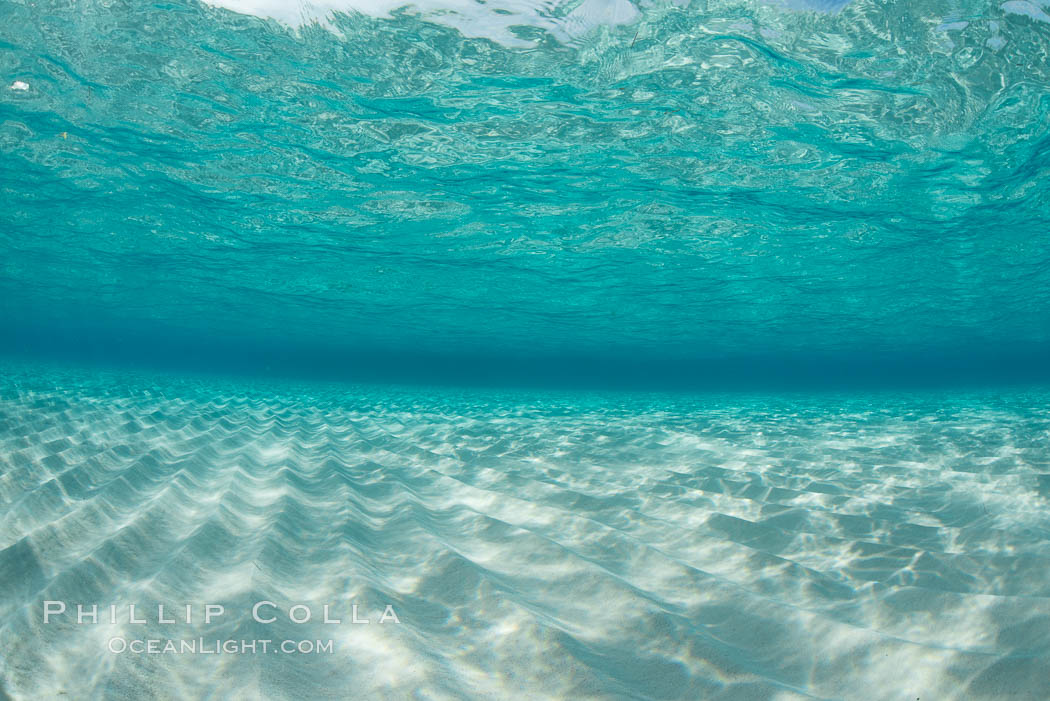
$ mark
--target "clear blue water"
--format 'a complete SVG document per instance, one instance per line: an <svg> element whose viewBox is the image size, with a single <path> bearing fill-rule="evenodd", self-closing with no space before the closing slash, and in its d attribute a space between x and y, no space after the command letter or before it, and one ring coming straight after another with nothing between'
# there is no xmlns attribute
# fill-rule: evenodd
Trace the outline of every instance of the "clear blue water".
<svg viewBox="0 0 1050 701"><path fill-rule="evenodd" d="M550 698L555 699L1050 699L1050 394L1050 4L1043 0L880 1L421 0L405 9L395 0L173 0L0 0L0 699ZM331 655L122 655L106 648L112 638L334 639ZM391 604L397 625L293 624L285 615L293 605L349 607L373 618ZM43 623L47 601L124 607L117 624ZM159 623L156 605L197 607L193 622ZM272 601L283 617L264 626L247 613L254 602ZM199 620L206 603L229 609L219 621ZM151 612L143 625L128 622L127 605Z"/></svg>
<svg viewBox="0 0 1050 701"><path fill-rule="evenodd" d="M557 374L571 365L604 383L645 373L664 386L749 375L882 373L911 381L950 367L949 375L1045 374L1050 332L1050 96L1049 26L1034 3L856 2L834 13L734 2L652 6L635 16L615 4L547 5L505 16L483 4L454 14L338 15L300 26L191 2L3 2L0 109L0 293L5 347L15 352L93 354L99 358L317 369L324 375L397 375L407 367L453 373L464 356L505 380Z"/></svg>
<svg viewBox="0 0 1050 701"><path fill-rule="evenodd" d="M5 689L12 698L189 699L903 699L1046 699L1050 650L1050 395L1047 391L808 394L679 394L314 385L10 366L0 390L0 645ZM114 654L109 640L197 640L334 640L331 654ZM312 607L314 620L253 623L250 609L260 601ZM98 604L103 622L76 625L73 603ZM69 602L70 613L42 624L45 601ZM205 603L223 604L227 615L206 625L200 620ZM384 606L392 605L401 623L378 625ZM318 623L326 603L342 625ZM129 624L128 604L137 604L144 624ZM354 603L369 625L347 623ZM160 625L158 604L178 619ZM180 614L187 602L194 607L190 624ZM115 625L107 619L110 604L119 607Z"/></svg>

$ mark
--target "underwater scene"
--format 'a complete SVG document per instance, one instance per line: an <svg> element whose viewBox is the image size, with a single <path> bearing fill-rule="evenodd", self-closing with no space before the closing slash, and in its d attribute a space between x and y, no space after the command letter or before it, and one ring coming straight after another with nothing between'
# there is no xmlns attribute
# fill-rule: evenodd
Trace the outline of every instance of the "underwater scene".
<svg viewBox="0 0 1050 701"><path fill-rule="evenodd" d="M0 701L51 699L415 699L955 701L1050 698L1050 0L42 0L0 0Z"/></svg>

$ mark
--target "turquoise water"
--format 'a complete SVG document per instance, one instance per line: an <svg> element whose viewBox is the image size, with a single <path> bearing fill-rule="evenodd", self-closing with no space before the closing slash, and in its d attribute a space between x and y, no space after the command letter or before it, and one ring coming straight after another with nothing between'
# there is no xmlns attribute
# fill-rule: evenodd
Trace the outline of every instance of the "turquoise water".
<svg viewBox="0 0 1050 701"><path fill-rule="evenodd" d="M455 374L462 357L504 380L589 371L599 384L644 374L665 387L726 377L879 373L913 380L951 367L953 375L1043 374L1050 336L1049 25L1037 2L856 2L829 13L751 3L719 2L635 7L627 3L478 5L380 14L329 14L323 25L264 1L249 14L192 2L3 3L0 109L0 292L5 348L35 355L46 352L148 361L319 369L321 374L398 375L407 368Z"/></svg>
<svg viewBox="0 0 1050 701"><path fill-rule="evenodd" d="M0 699L852 699L1050 699L1050 5L1044 0L989 2L534 0L320 0L314 4L273 0L0 0ZM206 652L228 640L332 644L332 650ZM202 641L190 652L113 650L115 641ZM77 621L76 605L99 607L98 620Z"/></svg>

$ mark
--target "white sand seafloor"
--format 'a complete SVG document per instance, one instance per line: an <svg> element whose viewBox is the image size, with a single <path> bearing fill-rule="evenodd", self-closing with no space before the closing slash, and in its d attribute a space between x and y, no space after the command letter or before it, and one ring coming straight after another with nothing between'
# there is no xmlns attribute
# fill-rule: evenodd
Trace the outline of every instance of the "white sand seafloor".
<svg viewBox="0 0 1050 701"><path fill-rule="evenodd" d="M243 381L14 368L0 382L0 697L15 699L923 699L1047 699L1050 693L1050 394L1028 391L912 394L663 396L260 384ZM323 654L118 654L107 649L112 640L330 640L334 650ZM43 624L45 601L99 606L101 622L78 624L69 612ZM253 622L252 605L273 601L276 622ZM290 623L286 611L298 603L313 611L308 623ZM206 604L224 605L226 614L206 625L199 619ZM158 623L157 604L176 614L176 623ZM148 622L128 623L131 602ZM319 621L325 603L340 624ZM389 605L400 623L377 621ZM352 604L369 624L350 623ZM108 623L109 605L117 605L118 623Z"/></svg>

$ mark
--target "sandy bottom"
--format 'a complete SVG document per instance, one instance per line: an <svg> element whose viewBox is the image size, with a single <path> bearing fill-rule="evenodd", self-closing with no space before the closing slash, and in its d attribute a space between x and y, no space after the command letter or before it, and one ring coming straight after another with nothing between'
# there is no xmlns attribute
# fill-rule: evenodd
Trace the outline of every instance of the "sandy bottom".
<svg viewBox="0 0 1050 701"><path fill-rule="evenodd" d="M0 695L18 699L469 699L1045 699L1050 697L1050 398L1046 393L835 396L667 396L272 386L225 381L14 369L0 382ZM77 622L76 605L98 606L98 622ZM115 648L156 639L157 654ZM313 652L274 650L284 641L321 647ZM208 653L232 639L236 652ZM206 604L224 608L205 624Z"/></svg>

